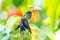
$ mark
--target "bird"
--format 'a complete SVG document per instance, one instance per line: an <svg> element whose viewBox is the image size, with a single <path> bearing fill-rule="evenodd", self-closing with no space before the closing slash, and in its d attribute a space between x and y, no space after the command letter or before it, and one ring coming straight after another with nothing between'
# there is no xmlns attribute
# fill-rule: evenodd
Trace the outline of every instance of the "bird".
<svg viewBox="0 0 60 40"><path fill-rule="evenodd" d="M25 31L26 28L31 34L31 31L30 26L28 21L31 17L31 13L33 12L30 11L26 12L26 13L21 19L21 21L17 28L15 29L16 31L19 27L21 32ZM27 15L28 15L28 16L27 17Z"/></svg>

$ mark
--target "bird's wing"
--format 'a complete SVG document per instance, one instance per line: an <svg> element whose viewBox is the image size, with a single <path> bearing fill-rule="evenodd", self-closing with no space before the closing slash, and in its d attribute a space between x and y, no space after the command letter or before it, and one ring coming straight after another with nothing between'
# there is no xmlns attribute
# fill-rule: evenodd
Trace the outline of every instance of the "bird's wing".
<svg viewBox="0 0 60 40"><path fill-rule="evenodd" d="M23 25L24 25L26 29L28 29L31 34L31 30L27 19L25 19Z"/></svg>

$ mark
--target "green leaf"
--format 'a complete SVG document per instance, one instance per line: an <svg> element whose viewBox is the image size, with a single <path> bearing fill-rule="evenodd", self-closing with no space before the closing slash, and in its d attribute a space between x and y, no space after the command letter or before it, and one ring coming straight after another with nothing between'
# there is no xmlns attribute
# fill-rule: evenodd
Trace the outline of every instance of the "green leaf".
<svg viewBox="0 0 60 40"><path fill-rule="evenodd" d="M33 5L34 1L35 0L25 0L23 4L21 6L22 12L25 13L31 9L27 6L32 5Z"/></svg>
<svg viewBox="0 0 60 40"><path fill-rule="evenodd" d="M12 6L13 8L13 5L12 0L3 0L2 3L2 10L9 11Z"/></svg>
<svg viewBox="0 0 60 40"><path fill-rule="evenodd" d="M0 13L0 23L4 22L7 18L7 12L3 11Z"/></svg>
<svg viewBox="0 0 60 40"><path fill-rule="evenodd" d="M59 5L60 7L60 0L45 0L45 1L44 5L45 3L44 7L46 9L47 7L46 15L47 13L47 15L50 19L50 24L52 32L55 33L55 25L57 20L59 20L59 17L60 13L59 15L60 11L59 9L60 9ZM56 27L57 27L57 26L56 25Z"/></svg>
<svg viewBox="0 0 60 40"><path fill-rule="evenodd" d="M23 2L26 0L12 0L13 4L17 7L18 7L23 4Z"/></svg>
<svg viewBox="0 0 60 40"><path fill-rule="evenodd" d="M19 25L21 17L13 16L9 18L6 24L6 31L8 35L11 31L13 31L14 28Z"/></svg>
<svg viewBox="0 0 60 40"><path fill-rule="evenodd" d="M44 40L50 40L50 39L47 35Z"/></svg>

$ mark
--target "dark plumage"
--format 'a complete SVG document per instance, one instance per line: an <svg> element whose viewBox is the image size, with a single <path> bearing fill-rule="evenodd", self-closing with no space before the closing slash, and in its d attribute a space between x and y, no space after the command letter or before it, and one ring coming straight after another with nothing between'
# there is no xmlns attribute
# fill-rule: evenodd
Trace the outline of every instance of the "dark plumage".
<svg viewBox="0 0 60 40"><path fill-rule="evenodd" d="M21 22L20 23L16 29L16 31L19 27L20 29L20 31L25 31L26 28L31 34L31 32L30 27L27 19L30 19L32 15L32 13L33 12L29 11L25 13L27 14L23 15L25 16L21 18Z"/></svg>
<svg viewBox="0 0 60 40"><path fill-rule="evenodd" d="M21 20L20 25L19 24L17 28L16 29L16 31L19 27L20 29L20 31L25 31L26 28L31 34L31 32L30 27L27 19L23 17Z"/></svg>

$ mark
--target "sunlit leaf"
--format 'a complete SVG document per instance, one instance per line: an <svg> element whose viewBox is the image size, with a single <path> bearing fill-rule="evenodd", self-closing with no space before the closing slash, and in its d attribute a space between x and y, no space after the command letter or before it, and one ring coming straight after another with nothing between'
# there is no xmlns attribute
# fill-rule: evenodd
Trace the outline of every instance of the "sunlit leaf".
<svg viewBox="0 0 60 40"><path fill-rule="evenodd" d="M46 14L49 16L50 20L51 29L54 34L55 30L54 27L55 29L55 24L59 17L59 9L56 8L60 8L59 6L58 6L60 1L58 0L48 0L50 1L46 0L45 0L44 5L45 3L44 8L46 9L47 8ZM47 3L48 1L48 5Z"/></svg>
<svg viewBox="0 0 60 40"><path fill-rule="evenodd" d="M6 29L8 35L10 33L14 26L14 25L18 25L20 21L20 17L14 16L13 16L9 18L6 24L7 28L6 26Z"/></svg>
<svg viewBox="0 0 60 40"><path fill-rule="evenodd" d="M1 12L0 13L0 23L1 23L5 20L7 19L7 12L3 11Z"/></svg>
<svg viewBox="0 0 60 40"><path fill-rule="evenodd" d="M13 5L12 0L3 0L2 3L2 10L9 11L9 10Z"/></svg>

